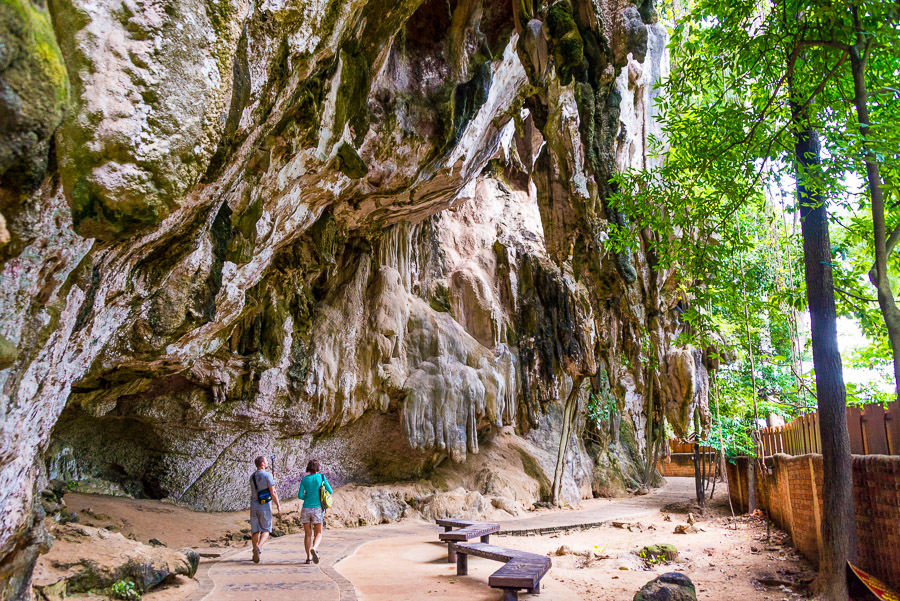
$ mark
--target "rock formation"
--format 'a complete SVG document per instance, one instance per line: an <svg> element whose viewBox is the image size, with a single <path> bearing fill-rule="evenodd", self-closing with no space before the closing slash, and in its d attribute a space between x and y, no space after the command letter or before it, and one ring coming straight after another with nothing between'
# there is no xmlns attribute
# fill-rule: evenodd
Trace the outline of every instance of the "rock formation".
<svg viewBox="0 0 900 601"><path fill-rule="evenodd" d="M275 452L284 490L294 487L308 456L323 458L333 483L370 483L422 478L443 462L466 462L486 434L506 425L552 455L558 445L562 408L576 381L578 407L606 398L612 408L601 425L588 423L594 443L573 436L563 491L568 500L644 477L665 417L682 433L695 406L704 410L707 387L702 352L675 347L681 307L675 268L660 268L647 250L648 230L617 254L606 247L610 225L625 222L610 202L615 171L649 166L648 139L655 132L652 83L666 73L665 36L650 0L503 0L293 0L50 0L5 0L0 7L0 212L0 399L4 413L0 446L0 600L23 595L36 552L46 547L36 497L47 476L103 478L130 492L212 510L242 507L249 458L262 451ZM553 464L524 455L523 470L539 480Z"/></svg>

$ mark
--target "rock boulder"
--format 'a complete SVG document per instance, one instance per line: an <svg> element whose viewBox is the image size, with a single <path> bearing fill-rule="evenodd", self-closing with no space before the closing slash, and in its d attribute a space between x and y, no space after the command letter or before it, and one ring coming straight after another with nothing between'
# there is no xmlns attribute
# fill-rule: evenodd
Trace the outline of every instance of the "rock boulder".
<svg viewBox="0 0 900 601"><path fill-rule="evenodd" d="M693 583L686 575L676 572L670 572L661 575L646 584L634 596L633 601L697 601L696 591Z"/></svg>
<svg viewBox="0 0 900 601"><path fill-rule="evenodd" d="M122 534L79 524L64 524L54 530L55 542L49 553L42 557L33 585L40 591L51 585L59 588L58 582L64 579L66 591L70 594L107 589L120 580L132 580L139 591L144 592L160 584L167 578L174 575L183 575L191 577L195 574L199 563L199 554L192 549L171 550L165 547L150 546L125 538Z"/></svg>

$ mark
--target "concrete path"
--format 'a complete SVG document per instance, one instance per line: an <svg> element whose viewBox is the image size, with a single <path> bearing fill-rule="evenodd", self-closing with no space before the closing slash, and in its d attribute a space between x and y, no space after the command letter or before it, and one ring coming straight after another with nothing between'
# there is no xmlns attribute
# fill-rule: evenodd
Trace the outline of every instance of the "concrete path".
<svg viewBox="0 0 900 601"><path fill-rule="evenodd" d="M334 569L334 564L351 554L362 544L376 539L417 534L426 536L433 530L426 524L394 524L355 529L325 530L319 564L305 564L304 535L290 535L272 539L264 545L259 564L253 564L251 546L209 561L203 561L197 574L201 589L187 601L295 601L301 593L303 601L357 601L354 586Z"/></svg>
<svg viewBox="0 0 900 601"><path fill-rule="evenodd" d="M568 527L612 521L638 520L642 517L657 513L665 506L673 503L688 502L694 499L694 478L669 477L665 487L653 490L646 495L616 499L592 499L583 501L581 508L572 510L558 510L531 517L501 522L501 533L512 534L519 532L547 529L564 529Z"/></svg>
<svg viewBox="0 0 900 601"><path fill-rule="evenodd" d="M201 589L188 601L267 601L296 600L299 594L304 601L357 601L354 585L334 569L334 564L353 553L361 544L378 539L415 536L431 542L441 529L428 523L386 525L344 530L326 530L323 540L320 564L306 565L303 534L275 538L265 545L259 565L252 562L250 546L211 561L202 562L197 575ZM585 501L580 509L555 511L528 518L501 522L501 530L510 533L572 527L614 520L636 520L655 513L669 503L690 501L693 494L693 478L668 478L668 485L647 495L616 500L598 499ZM390 557L382 567L385 579L390 579Z"/></svg>

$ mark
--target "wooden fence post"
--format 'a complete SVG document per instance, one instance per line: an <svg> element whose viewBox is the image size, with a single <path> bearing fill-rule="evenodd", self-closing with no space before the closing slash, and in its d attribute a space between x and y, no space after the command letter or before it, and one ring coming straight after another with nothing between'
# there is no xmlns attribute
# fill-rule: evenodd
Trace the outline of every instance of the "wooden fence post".
<svg viewBox="0 0 900 601"><path fill-rule="evenodd" d="M865 418L864 423L867 445L867 454L882 454L887 455L889 452L887 435L885 427L885 409L879 404L866 405L864 413Z"/></svg>
<svg viewBox="0 0 900 601"><path fill-rule="evenodd" d="M886 419L886 429L888 434L889 446L889 451L891 455L900 455L900 402L894 401L888 405L888 412L885 417Z"/></svg>

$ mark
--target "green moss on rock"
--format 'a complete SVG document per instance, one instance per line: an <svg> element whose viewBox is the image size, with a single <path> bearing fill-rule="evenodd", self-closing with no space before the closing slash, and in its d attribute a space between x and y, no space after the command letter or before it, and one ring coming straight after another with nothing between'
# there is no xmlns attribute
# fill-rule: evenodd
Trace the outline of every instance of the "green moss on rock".
<svg viewBox="0 0 900 601"><path fill-rule="evenodd" d="M584 43L568 3L564 2L558 2L549 9L547 17L547 23L550 34L556 65L557 74L562 84L567 86L572 80L573 71L581 65L584 59Z"/></svg>
<svg viewBox="0 0 900 601"><path fill-rule="evenodd" d="M491 62L484 62L476 68L475 72L470 80L456 87L453 97L453 108L452 128L449 148L453 148L460 139L466 127L482 105L486 102L492 81Z"/></svg>
<svg viewBox="0 0 900 601"><path fill-rule="evenodd" d="M338 165L338 169L348 177L352 179L359 179L365 176L368 172L368 168L355 149L350 144L342 143L337 153Z"/></svg>
<svg viewBox="0 0 900 601"><path fill-rule="evenodd" d="M263 206L262 197L258 196L255 200L248 205L242 212L231 214L232 235L228 242L228 246L225 259L239 265L249 262L252 258L257 236L256 226L262 215Z"/></svg>
<svg viewBox="0 0 900 601"><path fill-rule="evenodd" d="M50 138L63 119L69 101L70 87L65 65L47 11L27 0L0 0L0 113L4 125L0 133L0 184L7 188L29 192L38 186L46 171Z"/></svg>
<svg viewBox="0 0 900 601"><path fill-rule="evenodd" d="M0 369L6 369L14 364L18 356L18 352L15 345L3 336L0 334Z"/></svg>
<svg viewBox="0 0 900 601"><path fill-rule="evenodd" d="M540 499L543 501L549 500L552 493L552 486L550 481L543 469L541 468L536 459L529 454L524 449L519 448L518 450L522 463L525 474L538 482Z"/></svg>
<svg viewBox="0 0 900 601"><path fill-rule="evenodd" d="M670 544L662 543L661 544L647 545L639 552L639 556L650 563L666 563L675 560L678 556L678 552L675 546Z"/></svg>
<svg viewBox="0 0 900 601"><path fill-rule="evenodd" d="M332 132L335 137L341 136L345 126L349 121L360 141L368 125L368 118L366 102L371 84L371 68L365 57L355 44L349 44L340 51L340 79L338 86Z"/></svg>

